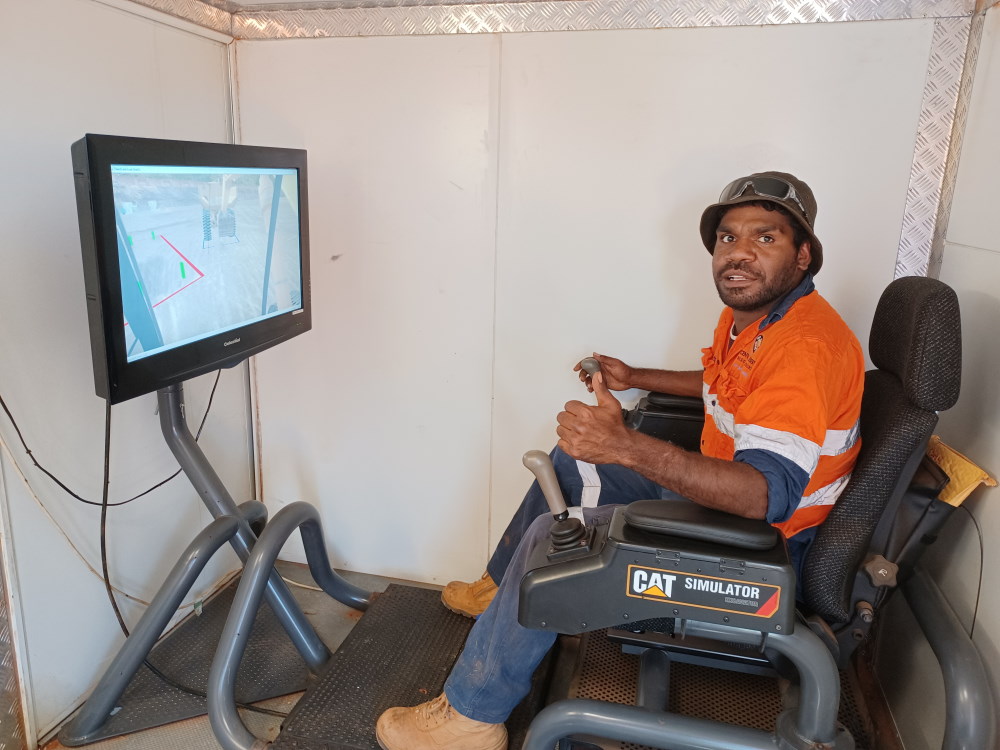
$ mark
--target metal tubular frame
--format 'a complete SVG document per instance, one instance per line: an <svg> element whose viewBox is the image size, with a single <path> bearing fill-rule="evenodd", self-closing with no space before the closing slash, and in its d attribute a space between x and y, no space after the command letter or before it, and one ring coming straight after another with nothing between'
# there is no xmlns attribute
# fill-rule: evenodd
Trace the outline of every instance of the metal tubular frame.
<svg viewBox="0 0 1000 750"><path fill-rule="evenodd" d="M673 750L757 750L764 748L788 750L821 746L839 750L854 750L853 738L837 724L840 689L839 673L829 650L811 630L802 625L789 634L768 634L766 646L792 661L801 677L799 706L779 716L774 734L709 720L697 719L668 712L642 701L638 707L580 699L558 701L542 711L531 725L522 750L547 750L561 738L573 735L589 735ZM686 620L682 626L684 634L720 641L760 645L762 633L728 626ZM659 695L651 692L649 698L659 705Z"/></svg>
<svg viewBox="0 0 1000 750"><path fill-rule="evenodd" d="M840 696L840 681L838 669L829 650L810 629L801 623L788 635L768 634L766 646L785 656L794 664L800 679L800 695L796 721L797 731L801 736L817 742L831 743L837 738L837 712ZM753 644L760 644L760 633L726 626L689 621L685 623L684 632L723 641Z"/></svg>
<svg viewBox="0 0 1000 750"><path fill-rule="evenodd" d="M314 579L326 593L341 602L357 609L367 609L373 594L349 583L330 568L318 512L314 506L304 502L296 502L287 506L277 513L264 530L245 562L244 573L238 588L211 667L207 692L209 719L215 736L224 750L260 750L269 744L255 737L242 722L235 703L235 683L237 671L248 641L251 626L262 599L275 561L286 540L295 530L299 528L310 570Z"/></svg>
<svg viewBox="0 0 1000 750"><path fill-rule="evenodd" d="M212 555L236 534L240 521L234 516L224 516L214 520L196 536L176 563L137 625L109 666L78 714L60 732L59 739L62 744L70 747L87 744L105 723L118 700L160 636L188 592Z"/></svg>
<svg viewBox="0 0 1000 750"><path fill-rule="evenodd" d="M196 442L187 425L185 417L182 384L175 384L157 391L161 429L167 443L182 469L213 516L239 516L237 506ZM266 598L274 613L311 671L318 672L330 657L330 653L306 618L276 571L271 570L267 582ZM247 521L240 518L238 530L229 541L242 561L247 561L256 538Z"/></svg>
<svg viewBox="0 0 1000 750"><path fill-rule="evenodd" d="M669 750L774 750L779 747L774 736L764 731L631 706L580 699L569 699L554 703L544 709L532 722L521 750L551 750L560 739L577 734L609 738Z"/></svg>
<svg viewBox="0 0 1000 750"><path fill-rule="evenodd" d="M995 747L997 736L996 716L989 681L978 650L935 583L923 570L918 568L902 587L905 598L940 664L945 683L946 719L942 750L978 750Z"/></svg>

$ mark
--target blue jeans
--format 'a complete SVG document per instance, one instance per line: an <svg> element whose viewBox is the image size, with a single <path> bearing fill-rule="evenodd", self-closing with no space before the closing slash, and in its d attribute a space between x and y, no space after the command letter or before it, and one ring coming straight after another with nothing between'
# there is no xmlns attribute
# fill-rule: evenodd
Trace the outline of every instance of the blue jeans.
<svg viewBox="0 0 1000 750"><path fill-rule="evenodd" d="M552 521L551 515L547 513L529 525L515 551L495 597L485 612L478 618L469 635L464 649L447 679L444 690L451 705L462 715L475 720L490 723L503 723L522 699L528 694L535 670L557 638L554 632L525 628L517 621L520 582L527 569L528 559L534 544L547 537ZM607 523L617 505L605 505L583 511L587 525Z"/></svg>
<svg viewBox="0 0 1000 750"><path fill-rule="evenodd" d="M520 581L526 572L529 554L536 543L548 536L552 517L538 483L534 482L511 521L487 568L494 581L499 582L499 590L487 610L480 616L469 634L464 650L452 670L444 689L450 703L460 714L478 721L502 723L529 691L534 671L555 641L556 633L523 628L517 620ZM607 524L616 506L641 499L653 499L673 494L635 472L617 465L602 465L590 470L585 482L575 460L557 448L551 454L558 481L568 506L580 506L582 498L597 505L583 510L587 525Z"/></svg>

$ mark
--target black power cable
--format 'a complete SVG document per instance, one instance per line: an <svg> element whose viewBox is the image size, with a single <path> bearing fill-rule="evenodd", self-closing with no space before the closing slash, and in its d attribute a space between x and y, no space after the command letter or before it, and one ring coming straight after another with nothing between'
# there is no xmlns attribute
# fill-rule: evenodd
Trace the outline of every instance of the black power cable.
<svg viewBox="0 0 1000 750"><path fill-rule="evenodd" d="M23 448L35 467L47 476L65 492L82 503L100 507L105 503L88 500L73 491L48 470L38 462L25 440L17 423L0 394L0 406L6 414L18 437ZM114 507L127 504L148 494L171 481L181 473L180 468L173 474L144 491L127 500L107 503L108 507ZM206 409L195 436L195 442L199 439L212 405L221 374L221 370L216 372L216 378L212 388Z"/></svg>
<svg viewBox="0 0 1000 750"><path fill-rule="evenodd" d="M984 545L982 529L977 518L965 504L957 506L966 512L978 535L979 547L979 579L969 634L970 640L973 636L978 619L978 613L982 591L983 576L984 568Z"/></svg>
<svg viewBox="0 0 1000 750"><path fill-rule="evenodd" d="M10 421L25 451L36 467L67 493L82 503L101 507L100 526L100 545L102 574L106 592L120 627L125 636L129 637L129 631L119 607L110 583L107 552L107 541L106 524L108 508L123 505L138 499L169 482L181 473L180 469L169 477L130 499L115 503L109 503L110 467L111 412L110 401L106 402L105 419L105 433L102 499L100 503L87 500L71 490L61 481L39 463L26 443L17 423L0 395L0 405ZM180 691L204 699L208 699L204 692L179 683L161 671L147 659L142 662L151 672L168 685ZM219 370L212 388L206 409L195 436L195 442L199 439L211 408L221 375ZM285 719L289 714L273 710L237 702L238 707L258 713Z"/></svg>

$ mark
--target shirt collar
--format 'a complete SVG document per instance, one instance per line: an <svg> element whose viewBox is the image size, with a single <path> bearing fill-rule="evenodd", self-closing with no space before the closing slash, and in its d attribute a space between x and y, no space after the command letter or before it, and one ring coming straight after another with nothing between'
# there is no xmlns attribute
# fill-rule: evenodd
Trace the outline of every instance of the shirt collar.
<svg viewBox="0 0 1000 750"><path fill-rule="evenodd" d="M758 327L758 330L763 331L765 328L783 318L795 302L813 292L815 289L812 273L807 272L801 282L794 289L789 292L772 307L769 313L765 315Z"/></svg>

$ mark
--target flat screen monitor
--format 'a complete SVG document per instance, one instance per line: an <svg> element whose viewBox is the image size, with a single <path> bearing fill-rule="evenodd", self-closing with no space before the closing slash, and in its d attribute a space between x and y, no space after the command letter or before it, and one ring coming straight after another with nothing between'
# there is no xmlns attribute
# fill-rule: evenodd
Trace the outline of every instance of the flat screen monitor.
<svg viewBox="0 0 1000 750"><path fill-rule="evenodd" d="M85 286L97 394L114 404L235 363L311 328L308 238L306 154L303 150L87 134L72 146Z"/></svg>

